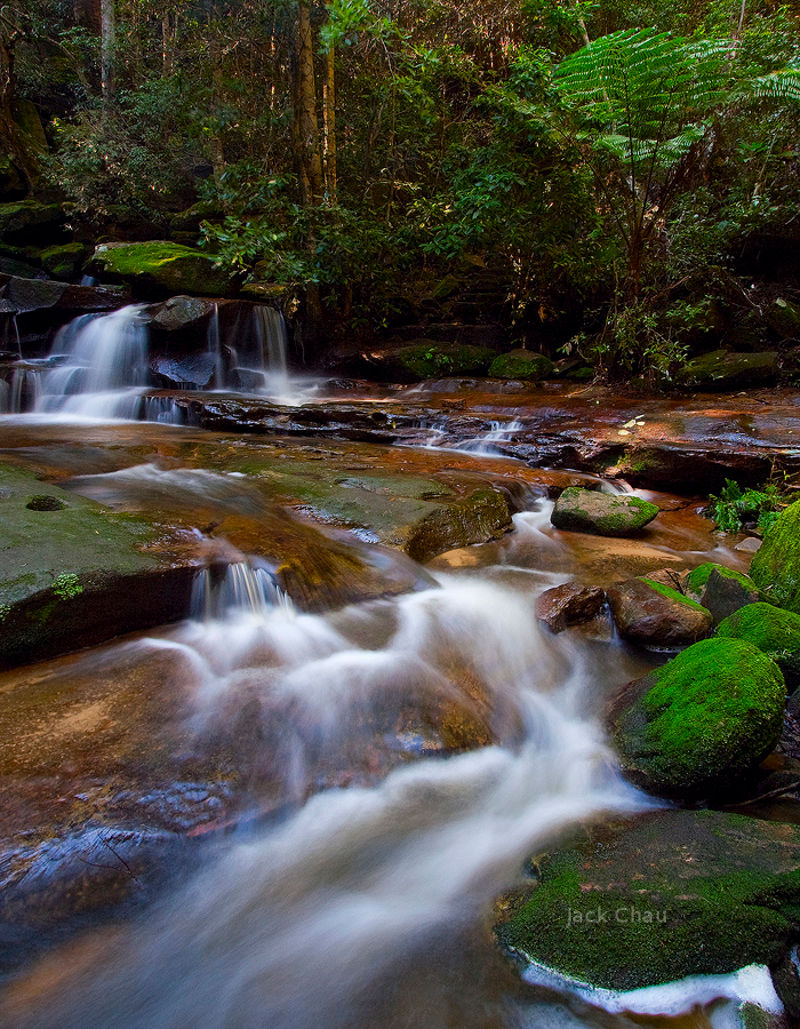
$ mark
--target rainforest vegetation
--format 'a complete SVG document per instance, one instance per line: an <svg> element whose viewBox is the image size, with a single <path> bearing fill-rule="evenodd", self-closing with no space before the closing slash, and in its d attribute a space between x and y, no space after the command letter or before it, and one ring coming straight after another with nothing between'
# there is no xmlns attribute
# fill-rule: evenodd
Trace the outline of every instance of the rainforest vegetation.
<svg viewBox="0 0 800 1029"><path fill-rule="evenodd" d="M31 196L62 204L76 241L168 239L204 248L244 281L279 284L297 292L324 339L370 338L403 320L405 309L449 276L490 268L503 284L511 342L559 356L577 353L599 372L669 382L707 337L742 350L765 349L765 311L779 299L777 343L795 338L800 261L800 11L795 5L761 0L368 0L14 0L0 8L0 184L6 201Z"/></svg>

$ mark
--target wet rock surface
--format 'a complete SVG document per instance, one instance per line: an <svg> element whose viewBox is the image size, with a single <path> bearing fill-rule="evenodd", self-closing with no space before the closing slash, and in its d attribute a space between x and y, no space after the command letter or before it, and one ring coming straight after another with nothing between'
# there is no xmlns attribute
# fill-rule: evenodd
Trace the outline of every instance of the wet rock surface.
<svg viewBox="0 0 800 1029"><path fill-rule="evenodd" d="M665 648L685 646L709 635L712 631L713 619L710 611L677 591L656 581L642 577L633 579L608 589L608 601L614 620L621 635L626 638L639 643Z"/></svg>
<svg viewBox="0 0 800 1029"><path fill-rule="evenodd" d="M658 514L658 507L635 496L609 494L571 486L563 492L556 502L551 518L553 525L562 530L588 532L606 536L623 536L634 535L651 522Z"/></svg>
<svg viewBox="0 0 800 1029"><path fill-rule="evenodd" d="M677 980L690 975L728 973L752 962L774 965L786 956L800 924L800 882L796 873L800 857L800 829L795 826L711 811L662 811L581 834L572 845L535 860L538 881L521 889L508 920L496 930L503 945L576 979L609 989L626 990Z"/></svg>
<svg viewBox="0 0 800 1029"><path fill-rule="evenodd" d="M606 598L605 591L599 587L582 587L574 583L567 583L545 591L537 598L536 609L537 617L554 633L559 633L571 625L580 624L592 618L601 610Z"/></svg>

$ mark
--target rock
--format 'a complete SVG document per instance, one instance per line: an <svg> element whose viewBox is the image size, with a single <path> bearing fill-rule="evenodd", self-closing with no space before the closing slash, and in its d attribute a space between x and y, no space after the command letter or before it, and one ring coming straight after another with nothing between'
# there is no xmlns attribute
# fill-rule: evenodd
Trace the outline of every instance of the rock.
<svg viewBox="0 0 800 1029"><path fill-rule="evenodd" d="M200 200L185 210L168 215L171 233L191 233L196 241L200 231L200 226L203 221L224 221L225 211L215 201Z"/></svg>
<svg viewBox="0 0 800 1029"><path fill-rule="evenodd" d="M765 313L765 319L769 327L780 340L800 341L800 307L784 298L777 298L768 307Z"/></svg>
<svg viewBox="0 0 800 1029"><path fill-rule="evenodd" d="M470 544L483 542L501 535L511 527L511 515L506 496L501 492L488 486L480 486L466 496L438 506L413 526L403 549L415 560L423 562L445 551Z"/></svg>
<svg viewBox="0 0 800 1029"><path fill-rule="evenodd" d="M216 368L215 355L208 352L202 352L176 358L161 356L152 357L150 364L154 377L159 384L167 389L208 389L213 385Z"/></svg>
<svg viewBox="0 0 800 1029"><path fill-rule="evenodd" d="M19 241L23 245L29 245L37 240L50 238L59 231L65 217L58 204L41 202L27 199L21 201L0 205L0 239L9 242Z"/></svg>
<svg viewBox="0 0 800 1029"><path fill-rule="evenodd" d="M800 828L721 812L664 810L581 834L570 847L536 858L537 881L527 885L513 907L510 919L495 929L502 945L575 979L606 989L630 990L702 974L726 974L752 963L774 965L787 955L800 923Z"/></svg>
<svg viewBox="0 0 800 1029"><path fill-rule="evenodd" d="M141 518L113 514L99 504L43 483L30 474L0 464L0 558L0 667L7 667L101 642L122 633L185 617L188 613L197 561L173 562L144 553L143 546L154 543L164 530Z"/></svg>
<svg viewBox="0 0 800 1029"><path fill-rule="evenodd" d="M68 280L75 277L80 271L90 252L90 248L79 242L73 242L47 248L41 252L40 260L44 269L57 280Z"/></svg>
<svg viewBox="0 0 800 1029"><path fill-rule="evenodd" d="M758 601L742 607L721 622L717 629L717 637L741 639L751 643L773 660L781 669L789 685L794 686L800 682L800 615Z"/></svg>
<svg viewBox="0 0 800 1029"><path fill-rule="evenodd" d="M0 296L19 313L28 313L43 310L61 311L73 316L82 313L116 310L126 302L127 297L122 288L73 285L44 279L32 279L0 273Z"/></svg>
<svg viewBox="0 0 800 1029"><path fill-rule="evenodd" d="M575 583L567 583L545 591L536 600L536 614L538 619L546 624L552 633L559 633L571 625L588 621L600 611L605 600L605 591L599 587L583 587Z"/></svg>
<svg viewBox="0 0 800 1029"><path fill-rule="evenodd" d="M716 350L693 359L687 363L681 377L684 384L690 387L710 391L722 391L752 388L759 386L775 384L779 371L779 354L774 351L766 351L758 353L733 353L722 350Z"/></svg>
<svg viewBox="0 0 800 1029"><path fill-rule="evenodd" d="M768 346L767 337L767 327L764 320L756 310L750 310L742 317L737 319L730 325L725 334L725 340L733 351L751 351L755 352L762 351Z"/></svg>
<svg viewBox="0 0 800 1029"><path fill-rule="evenodd" d="M96 248L89 267L103 278L129 284L138 296L149 296L155 294L190 294L211 295L227 293L233 286L233 275L215 266L213 257L200 251L168 241L155 240L141 243L105 243Z"/></svg>
<svg viewBox="0 0 800 1029"><path fill-rule="evenodd" d="M492 362L488 371L490 377L528 381L537 381L552 375L554 368L553 362L544 355L523 349L515 349L505 354L497 356Z"/></svg>
<svg viewBox="0 0 800 1029"><path fill-rule="evenodd" d="M713 616L707 609L673 588L641 576L608 589L608 602L619 633L625 638L639 643L661 647L681 647L707 637L713 628Z"/></svg>
<svg viewBox="0 0 800 1029"><path fill-rule="evenodd" d="M750 643L734 639L708 639L692 645L665 665L625 688L615 700L608 720L626 777L653 793L684 798L707 796L718 792L757 766L775 746L781 734L786 692L783 676L777 665Z"/></svg>
<svg viewBox="0 0 800 1029"><path fill-rule="evenodd" d="M734 546L734 550L738 552L754 554L759 550L762 544L762 540L758 537L750 536L740 541Z"/></svg>
<svg viewBox="0 0 800 1029"><path fill-rule="evenodd" d="M494 351L487 347L466 344L442 343L431 340L421 340L413 344L385 350L373 351L362 355L362 361L367 365L370 372L383 380L408 382L453 375L484 375L495 355Z"/></svg>
<svg viewBox="0 0 800 1029"><path fill-rule="evenodd" d="M150 325L157 330L168 333L192 329L204 328L208 320L213 313L215 305L213 301L196 297L184 296L175 296L158 305L151 306L146 312L146 317Z"/></svg>
<svg viewBox="0 0 800 1029"><path fill-rule="evenodd" d="M751 578L769 600L800 615L800 500L784 510L765 534L761 547L753 558L750 569Z"/></svg>
<svg viewBox="0 0 800 1029"><path fill-rule="evenodd" d="M632 495L614 495L577 487L569 487L562 492L556 503L550 520L556 528L570 531L587 532L604 536L626 536L638 532L658 515L659 510L657 506Z"/></svg>
<svg viewBox="0 0 800 1029"><path fill-rule="evenodd" d="M761 597L758 588L748 576L727 567L710 562L706 562L689 573L686 582L686 593L711 612L715 624L719 623L740 608L758 601Z"/></svg>

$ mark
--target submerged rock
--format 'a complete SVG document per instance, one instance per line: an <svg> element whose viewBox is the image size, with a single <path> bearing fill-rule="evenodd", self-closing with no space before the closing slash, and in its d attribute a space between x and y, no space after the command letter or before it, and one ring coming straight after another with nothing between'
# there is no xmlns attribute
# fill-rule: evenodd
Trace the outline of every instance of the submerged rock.
<svg viewBox="0 0 800 1029"><path fill-rule="evenodd" d="M766 597L779 606L800 614L800 500L785 509L765 534L762 545L753 558L750 570L750 576Z"/></svg>
<svg viewBox="0 0 800 1029"><path fill-rule="evenodd" d="M694 644L662 667L626 687L614 701L609 722L625 775L652 793L686 798L710 795L721 790L756 767L772 751L780 738L786 695L785 681L777 665L749 642L733 639L712 639Z"/></svg>
<svg viewBox="0 0 800 1029"><path fill-rule="evenodd" d="M584 587L574 583L567 583L545 591L536 600L536 614L538 619L546 624L553 633L559 633L569 626L590 620L599 612L605 601L605 591L599 587Z"/></svg>
<svg viewBox="0 0 800 1029"><path fill-rule="evenodd" d="M639 532L660 513L657 506L632 495L614 495L576 487L570 487L563 491L556 503L551 516L551 522L557 528L570 531L587 532L605 536L624 536Z"/></svg>
<svg viewBox="0 0 800 1029"><path fill-rule="evenodd" d="M721 622L717 629L717 637L741 639L751 643L774 661L781 669L788 682L795 685L800 679L800 615L759 601L742 607Z"/></svg>
<svg viewBox="0 0 800 1029"><path fill-rule="evenodd" d="M104 278L129 284L138 295L165 294L188 294L211 295L228 293L232 285L232 275L216 267L213 257L200 251L168 241L157 240L140 243L108 243L97 246L89 266Z"/></svg>
<svg viewBox="0 0 800 1029"><path fill-rule="evenodd" d="M686 580L686 593L711 612L715 623L719 623L740 608L759 601L759 589L750 577L742 573L718 564L706 562L690 572Z"/></svg>
<svg viewBox="0 0 800 1029"><path fill-rule="evenodd" d="M608 600L614 620L621 635L626 638L640 643L666 647L681 647L710 635L713 623L712 615L706 608L669 586L646 577L639 577L608 589Z"/></svg>
<svg viewBox="0 0 800 1029"><path fill-rule="evenodd" d="M513 903L511 916L495 930L503 946L577 980L612 990L628 990L674 981L690 975L729 973L752 963L774 965L786 955L800 925L800 827L711 811L669 811L645 815L632 823L619 823L583 834L569 847L536 859L537 882L527 885Z"/></svg>

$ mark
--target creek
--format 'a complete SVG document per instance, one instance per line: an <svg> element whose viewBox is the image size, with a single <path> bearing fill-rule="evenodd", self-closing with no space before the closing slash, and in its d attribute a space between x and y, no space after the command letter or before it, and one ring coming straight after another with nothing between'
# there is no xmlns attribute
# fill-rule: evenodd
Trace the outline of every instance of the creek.
<svg viewBox="0 0 800 1029"><path fill-rule="evenodd" d="M121 512L147 512L180 524L188 539L211 535L205 520L227 517L214 533L215 557L195 578L191 617L67 656L0 673L0 691L9 703L3 734L14 739L14 757L3 759L12 799L3 806L7 886L29 851L27 871L43 913L34 923L47 945L3 930L25 959L7 972L0 1021L19 1027L198 1027L487 1029L658 1026L725 1029L739 1024L733 1005L679 986L651 1015L614 1011L556 981L523 982L500 953L491 935L492 902L521 878L527 859L565 838L574 826L646 809L656 803L620 779L599 715L608 690L652 667L661 658L624 646L604 617L555 637L538 624L533 607L540 591L568 580L602 583L647 569L715 560L741 568L741 557L721 544L693 503L659 493L663 514L644 540L605 540L555 532L550 525L547 474L497 452L525 430L504 396L483 413L486 429L422 426L402 447L314 437L257 439L179 425L118 421L143 414L125 403L143 396L141 341L129 314L117 314L123 347L99 362L67 336L69 356L47 372L30 413L5 415L2 459ZM515 484L513 529L500 539L447 551L416 571L415 589L323 610L302 610L276 582L275 562L248 543L287 518L358 554L375 553L388 570L396 557L359 528L275 501L260 479L240 470L264 456L264 448L286 465L313 458L351 478L379 466L399 475L482 475ZM83 864L98 904L80 904L59 886L59 868ZM277 356L273 395L291 393L284 357ZM153 855L158 872L149 884L134 862ZM602 480L603 489L630 489L623 481ZM48 831L62 842L48 851Z"/></svg>

